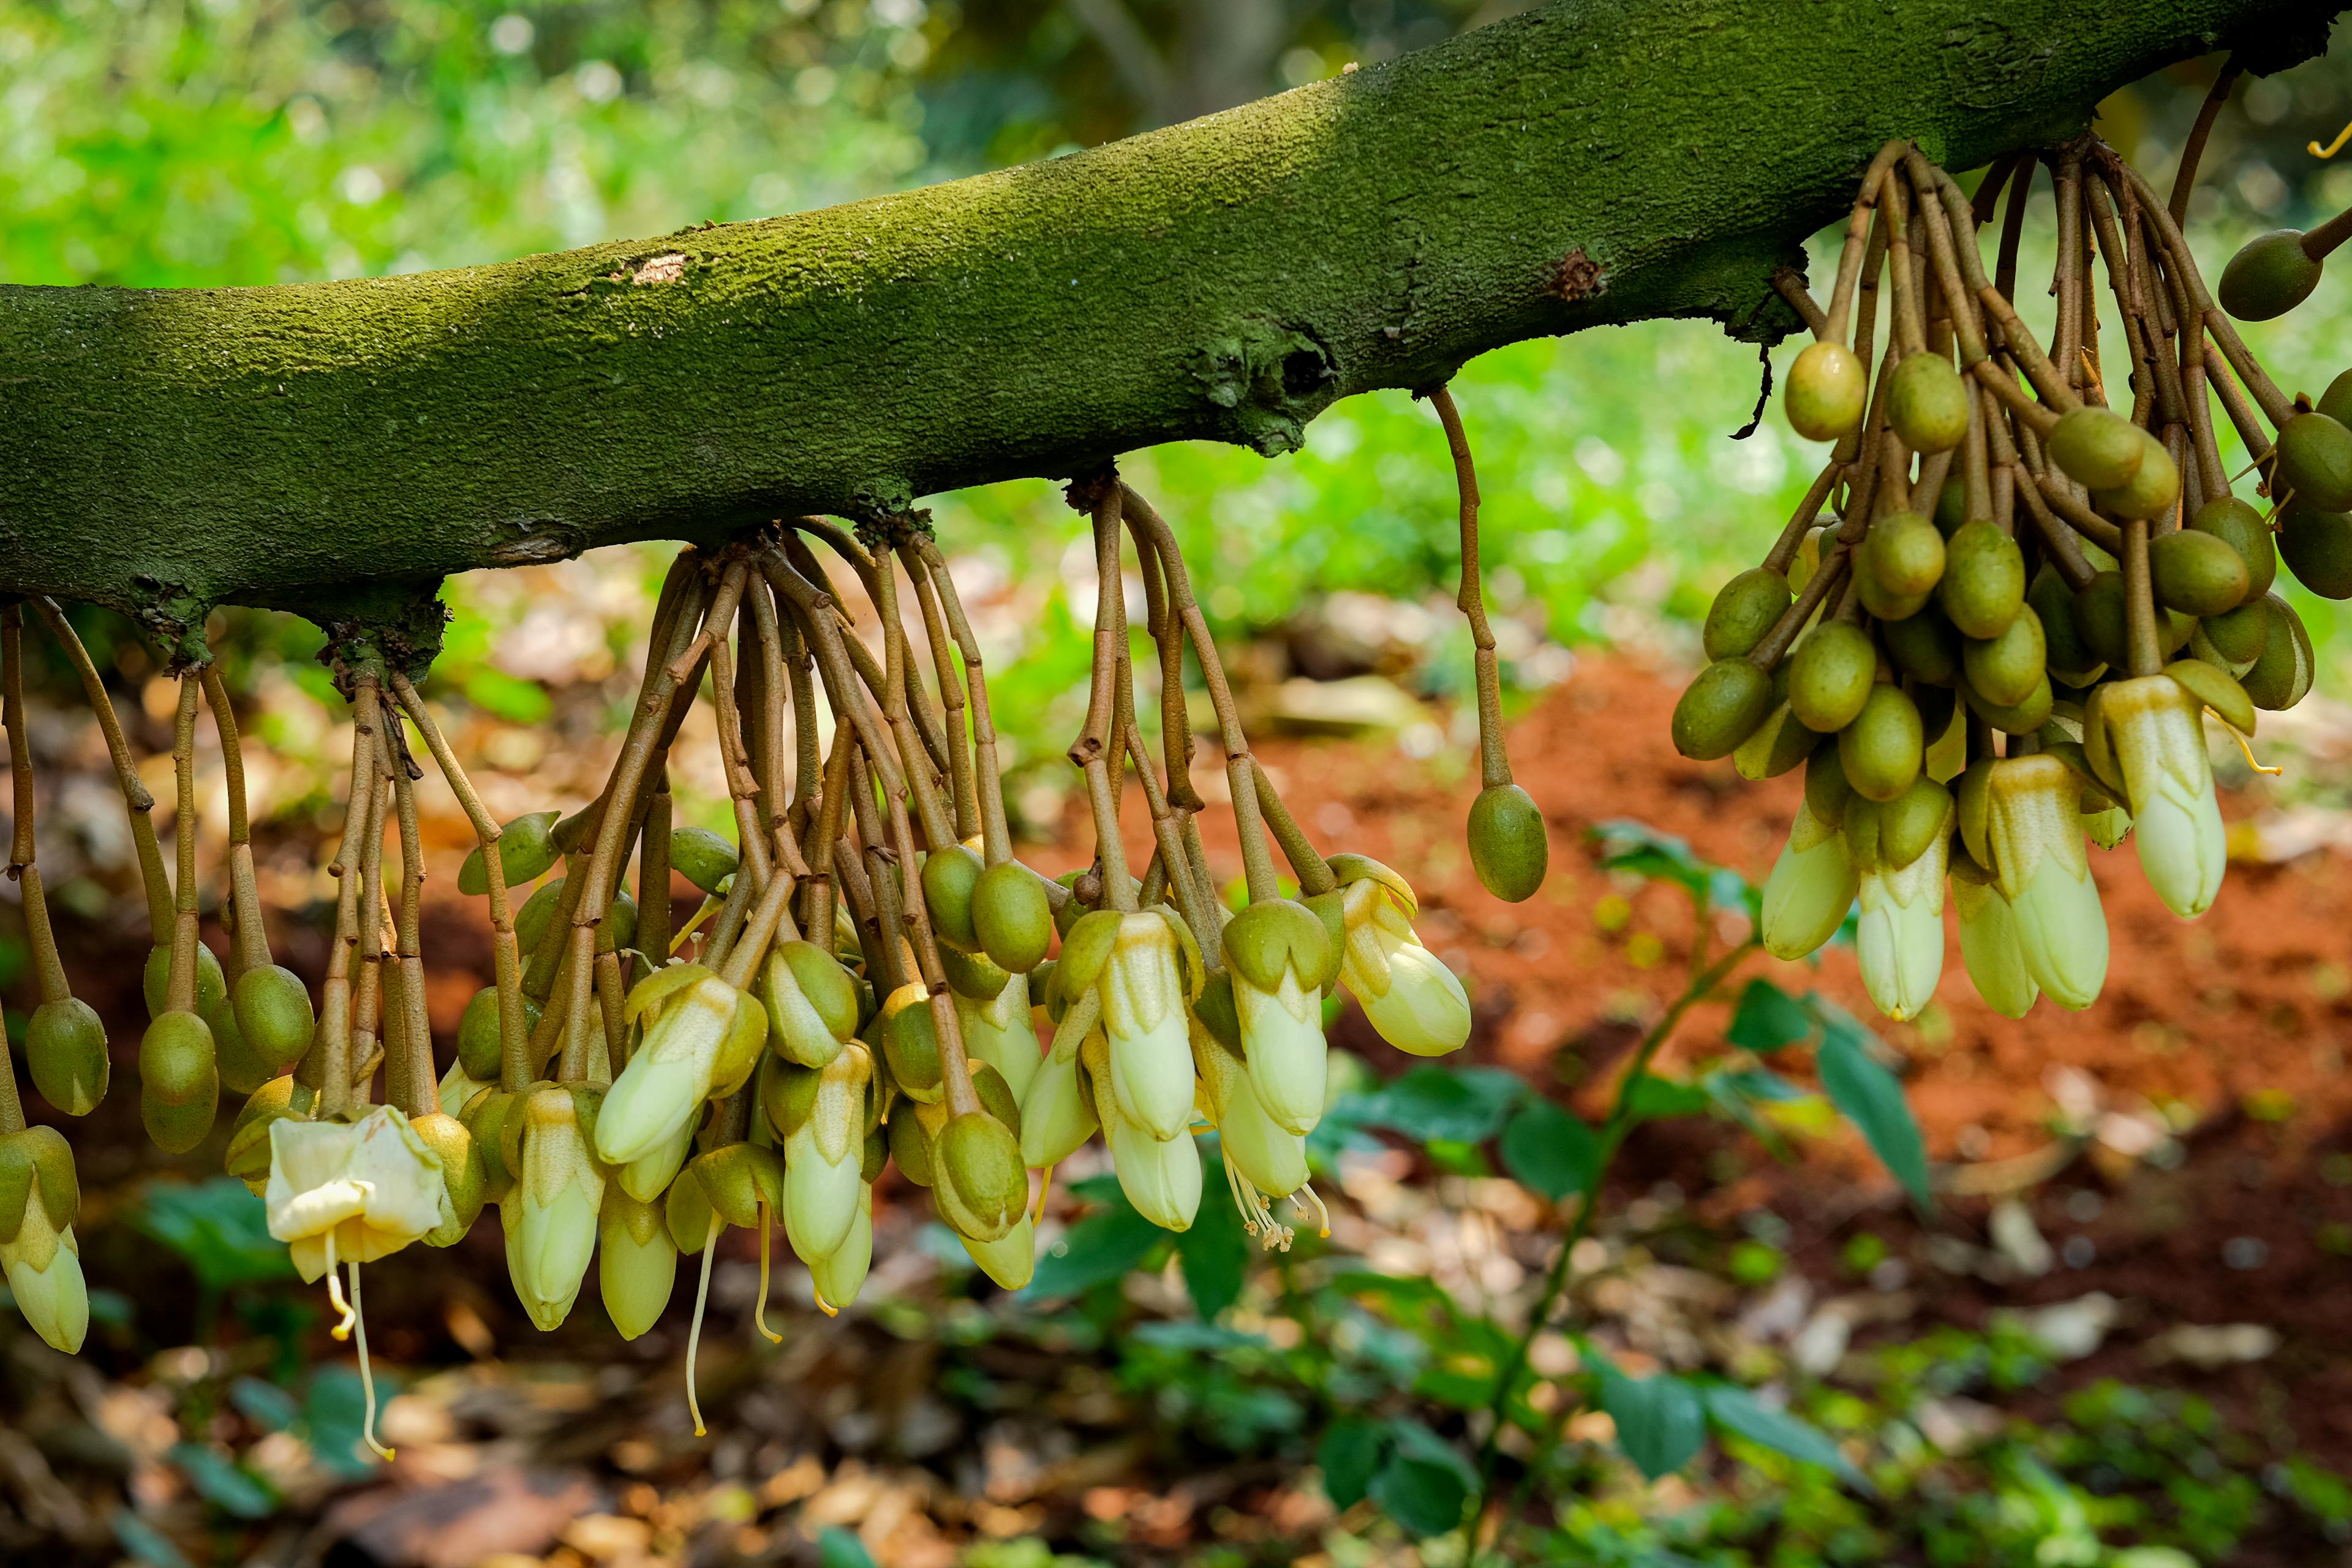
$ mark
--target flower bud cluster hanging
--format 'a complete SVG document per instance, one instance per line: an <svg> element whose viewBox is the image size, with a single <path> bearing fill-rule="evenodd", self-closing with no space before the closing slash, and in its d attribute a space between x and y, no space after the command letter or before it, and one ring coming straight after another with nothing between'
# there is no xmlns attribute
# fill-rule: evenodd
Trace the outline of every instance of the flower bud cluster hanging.
<svg viewBox="0 0 2352 1568"><path fill-rule="evenodd" d="M2256 239L2224 272L2218 304L2198 271L2179 226L2219 92L2209 101L2168 203L2094 136L2045 154L2057 200L2056 325L2047 352L2012 309L2019 245L2036 154L1997 162L1972 199L1910 143L1890 142L1864 174L1826 310L1785 271L1774 282L1813 329L1784 392L1790 426L1833 450L1770 552L1719 592L1703 630L1709 664L1680 698L1672 724L1676 749L1695 760L1728 757L1752 780L1804 769L1804 798L1764 892L1762 942L1783 959L1812 952L1859 907L1857 950L1868 994L1892 1018L1915 1017L1933 995L1943 963L1946 901L1958 912L1963 961L1980 996L2003 1015L2021 1017L2043 994L2069 1010L2089 1006L2107 973L2109 934L2084 848L2133 839L2147 880L2175 914L2199 916L2218 896L2227 858L2201 716L2250 738L2259 710L2293 707L2313 683L2313 645L2298 615L2273 588L2281 559L2314 592L2352 597L2352 373L2314 404L2280 393L2231 323L2281 312L2308 293L2322 258L2352 225ZM2251 453L2260 508L2235 495L2216 441L2216 401ZM2006 195L1994 276L1987 278L1978 237ZM2095 291L2105 284L2123 331L2103 356ZM1881 288L1889 293L1887 342L1874 345Z"/></svg>
<svg viewBox="0 0 2352 1568"><path fill-rule="evenodd" d="M1411 884L1367 856L1318 852L1253 754L1171 529L1108 468L1072 484L1071 501L1091 518L1100 584L1088 716L1074 747L1097 834L1091 866L1053 880L1013 857L981 650L923 513L798 520L675 558L656 604L638 700L604 788L585 809L493 820L400 660L364 629L338 642L335 665L355 721L332 940L320 1003L271 954L257 895L237 726L211 666L178 669L176 874L167 869L133 759L98 671L56 604L28 602L78 670L117 768L154 927L138 1087L146 1131L167 1152L195 1148L236 1096L226 1167L253 1188L305 1280L323 1280L368 1373L360 1266L419 1244L450 1247L494 1204L517 1299L541 1330L564 1322L589 1279L625 1339L651 1329L676 1291L681 1256L699 1255L688 1400L716 1243L729 1226L758 1233L763 1311L775 1219L829 1313L856 1298L873 1258L875 1184L893 1162L996 1283L1025 1285L1050 1173L1099 1131L1128 1199L1162 1227L1187 1229L1202 1201L1205 1131L1247 1228L1272 1247L1293 1238L1276 1204L1321 1218L1305 1149L1328 1099L1324 1001L1343 984L1390 1043L1425 1057L1460 1048L1472 1022L1462 983L1417 940ZM78 1350L87 1326L72 1150L54 1129L26 1125L13 1071L0 1057L0 1261L20 1310L52 1345ZM21 696L25 605L0 606L0 649L16 808L9 872L20 880L43 1001L26 1028L33 1086L59 1112L83 1116L108 1092L107 1039L95 1010L68 993L42 898ZM429 752L478 836L457 888L488 902L496 978L464 1008L452 1059L436 1065L419 938L424 873L415 741ZM1463 597L1476 643L1486 787L1470 819L1473 862L1497 893L1524 899L1542 879L1545 826L1503 756L1495 658L1478 587L1475 484L1458 413L1433 391L1462 484ZM194 740L201 698L226 762L228 964L198 942ZM1215 710L1247 900L1230 909L1204 858L1185 689L1187 651ZM674 825L668 762L693 704L713 709L735 834ZM1157 756L1138 727L1123 584L1129 543L1145 588L1160 704ZM1155 849L1139 879L1118 837L1120 796L1142 790ZM879 621L880 658L856 632L818 549L853 575ZM698 910L672 908L674 876L705 895ZM1285 897L1272 852L1278 843L1299 895Z"/></svg>

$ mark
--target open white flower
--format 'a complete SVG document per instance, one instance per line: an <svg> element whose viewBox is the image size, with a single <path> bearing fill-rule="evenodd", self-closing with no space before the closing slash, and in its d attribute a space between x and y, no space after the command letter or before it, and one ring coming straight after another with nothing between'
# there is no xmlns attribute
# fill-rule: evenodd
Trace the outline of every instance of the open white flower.
<svg viewBox="0 0 2352 1568"><path fill-rule="evenodd" d="M316 1282L340 1261L367 1262L402 1249L452 1216L441 1159L418 1137L398 1108L379 1105L353 1122L278 1120L270 1127L271 1163L265 1196L268 1232L287 1244L300 1278Z"/></svg>

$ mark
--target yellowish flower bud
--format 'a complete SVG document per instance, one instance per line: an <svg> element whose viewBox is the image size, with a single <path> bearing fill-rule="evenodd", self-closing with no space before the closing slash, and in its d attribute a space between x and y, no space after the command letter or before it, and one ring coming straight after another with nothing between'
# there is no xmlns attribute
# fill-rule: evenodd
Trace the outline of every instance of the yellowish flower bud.
<svg viewBox="0 0 2352 1568"><path fill-rule="evenodd" d="M581 1133L572 1091L550 1085L531 1092L520 1110L520 1153L514 1185L500 1205L510 1278L530 1317L542 1331L560 1326L576 1298L595 1246L605 1183L604 1173Z"/></svg>
<svg viewBox="0 0 2352 1568"><path fill-rule="evenodd" d="M1865 988L1874 1005L1890 1018L1903 1022L1916 1017L1933 997L1945 954L1943 910L1948 837L1939 832L1924 853L1898 870L1876 864L1862 871L1859 886L1858 955Z"/></svg>
<svg viewBox="0 0 2352 1568"><path fill-rule="evenodd" d="M2098 721L2104 725L2107 751L2123 777L2142 871L2168 909L2186 919L2203 913L2217 896L2226 868L2226 837L2218 808L2199 705L2175 679L2162 674L2109 682L2098 689Z"/></svg>
<svg viewBox="0 0 2352 1568"><path fill-rule="evenodd" d="M49 1346L68 1353L78 1353L86 1335L88 1321L88 1291L79 1259L79 1247L71 1224L54 1228L37 1194L26 1204L23 1220L14 1238L0 1242L0 1268L26 1321Z"/></svg>
<svg viewBox="0 0 2352 1568"><path fill-rule="evenodd" d="M664 1310L675 1288L677 1250L668 1231L661 1204L635 1199L615 1184L607 1187L598 1226L600 1292L607 1313L625 1340L632 1340L650 1330Z"/></svg>
<svg viewBox="0 0 2352 1568"><path fill-rule="evenodd" d="M1790 961L1809 955L1835 934L1853 903L1860 882L1843 833L1815 818L1808 805L1800 805L1788 838L1765 885L1762 900L1762 944L1772 956Z"/></svg>
<svg viewBox="0 0 2352 1568"><path fill-rule="evenodd" d="M2021 953L2035 983L2063 1007L2079 1011L2095 999L2104 984L2108 961L2108 933L2095 884L2090 876L2080 822L2080 777L2057 757L2043 753L2000 761L1990 769L1986 798L1986 838L2000 889L2013 911Z"/></svg>
<svg viewBox="0 0 2352 1568"><path fill-rule="evenodd" d="M1014 971L996 997L979 1002L958 993L952 997L970 1060L989 1063L1002 1074L1017 1100L1024 1097L1040 1064L1040 1046L1033 1016L1028 974Z"/></svg>
<svg viewBox="0 0 2352 1568"><path fill-rule="evenodd" d="M1188 996L1180 966L1180 948L1169 922L1157 913L1124 914L1097 980L1109 1055L1109 1083L1121 1115L1160 1139L1180 1136L1191 1121L1193 1103L1192 1070L1185 1023Z"/></svg>
<svg viewBox="0 0 2352 1568"><path fill-rule="evenodd" d="M626 1164L672 1141L712 1094L729 1092L749 1071L768 1030L764 1012L758 1018L751 1058L741 1060L740 1016L744 996L719 976L698 965L674 964L641 981L625 1005L631 1020L647 1012L655 1014L643 1040L607 1094L597 1121L597 1153L609 1164Z"/></svg>
<svg viewBox="0 0 2352 1568"><path fill-rule="evenodd" d="M1958 921L1962 957L1972 984L1986 1004L2005 1016L2021 1019L2032 1009L2040 991L2024 960L2012 911L1992 878L1966 859L1953 862L1950 893Z"/></svg>
<svg viewBox="0 0 2352 1568"><path fill-rule="evenodd" d="M1388 887L1368 878L1349 884L1342 905L1346 933L1340 977L1382 1038L1399 1049L1419 1056L1443 1056L1467 1043L1472 1012L1460 979L1423 946Z"/></svg>

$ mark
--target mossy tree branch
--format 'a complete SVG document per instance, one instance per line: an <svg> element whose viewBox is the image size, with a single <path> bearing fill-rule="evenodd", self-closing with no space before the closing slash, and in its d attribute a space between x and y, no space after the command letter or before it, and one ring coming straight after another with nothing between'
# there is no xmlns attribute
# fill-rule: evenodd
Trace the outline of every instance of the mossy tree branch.
<svg viewBox="0 0 2352 1568"><path fill-rule="evenodd" d="M1084 153L827 210L437 274L253 289L0 289L0 588L110 604L171 633L223 602L295 607L322 621L438 623L428 599L445 573L556 559L625 539L712 537L782 513L894 508L923 493L1020 476L1065 476L1137 446L1204 437L1282 453L1331 401L1365 389L1432 385L1475 354L1517 340L1655 317L1709 317L1758 342L1797 325L1769 279L1848 199L1856 172L1891 134L1955 168L2074 134L2105 94L2170 62L2232 45L2272 70L2323 47L2331 5L2299 0L1567 0L1391 63Z"/></svg>

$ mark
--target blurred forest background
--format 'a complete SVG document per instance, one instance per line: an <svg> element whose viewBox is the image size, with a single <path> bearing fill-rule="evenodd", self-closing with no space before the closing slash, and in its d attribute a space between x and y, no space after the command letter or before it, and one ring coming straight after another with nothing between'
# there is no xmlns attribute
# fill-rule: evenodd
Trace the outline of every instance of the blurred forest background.
<svg viewBox="0 0 2352 1568"><path fill-rule="evenodd" d="M0 1318L0 1560L147 1563L974 1563L1460 1562L1318 1478L1329 1423L1368 1410L1480 1437L1444 1359L1523 1312L1562 1218L1480 1152L1501 1120L1412 1110L1378 1084L1404 1064L1342 1020L1334 1039L1364 1048L1333 1240L1203 1293L1194 1261L1146 1237L1108 1272L1003 1299L933 1244L903 1193L864 1303L836 1325L802 1310L782 1353L750 1346L751 1253L731 1254L712 1290L727 1348L703 1355L714 1443L686 1437L675 1379L683 1321L619 1352L593 1324L537 1338L508 1302L496 1244L372 1277L398 1484L352 1453L355 1382L211 1147L178 1165L152 1154L117 1102L119 1151L83 1156L92 1349L71 1367ZM2238 873L2206 923L2181 928L2109 883L2118 978L2085 1019L2000 1024L1948 971L1947 1005L1885 1036L1906 1068L1944 1206L1921 1218L1800 1080L1643 1142L1579 1265L1578 1325L1538 1365L1570 1387L1593 1342L1631 1366L1710 1367L1757 1384L1838 1436L1875 1491L1768 1451L1649 1485L1610 1446L1610 1417L1570 1405L1543 1477L1563 1562L2307 1563L2351 1558L2352 1376L2341 1336L2352 1258L2352 1094L2338 1082L2350 1004L2352 621L2287 585L2320 650L2317 696L2263 725L2272 781L2220 754ZM0 0L0 282L238 288L417 271L793 211L1065 153L1384 59L1522 7L1489 0L695 0L506 6L411 0ZM1478 1059L1580 1107L1680 984L1673 972L1716 920L1585 832L1634 816L1759 880L1795 799L1673 758L1664 721L1713 590L1769 544L1820 458L1771 411L1748 436L1759 361L1707 322L1657 322L1498 351L1456 379L1487 498L1488 584L1528 784L1555 826L1553 884L1516 910L1478 892L1458 847L1468 752L1452 479L1433 416L1401 392L1339 405L1285 458L1185 444L1124 459L1174 523L1269 752L1319 834L1390 858L1424 890L1431 943L1472 977ZM625 719L663 548L450 581L454 625L429 688L499 816L585 800ZM1076 859L1064 747L1083 714L1094 567L1078 520L1042 479L929 500L988 651L1015 817L1042 865ZM306 622L233 609L213 629L247 727L266 900L298 969L321 963L347 728ZM2250 234L2352 206L2352 155L2314 156L2352 117L2352 52L2242 87L2217 130L2189 227L2208 276ZM32 745L43 769L41 857L79 979L145 944L119 799L64 664L38 649ZM2103 106L2101 132L2162 188L2218 58L2138 83ZM2316 392L2352 359L2352 281L2332 275L2303 310L2244 334L2286 389ZM129 622L76 613L140 733L150 784L167 784L170 689ZM450 902L427 925L443 1037L488 966L478 911ZM0 893L0 994L19 1033L33 986L12 889ZM688 739L677 784L688 816L726 826L714 749ZM1861 1005L1850 954L1776 977ZM1434 1299L1382 1297L1365 1268L1438 1284ZM444 802L433 845L454 866L465 830ZM138 1016L128 994L96 999L125 1043ZM2046 206L2028 236L2026 275L2051 252Z"/></svg>

